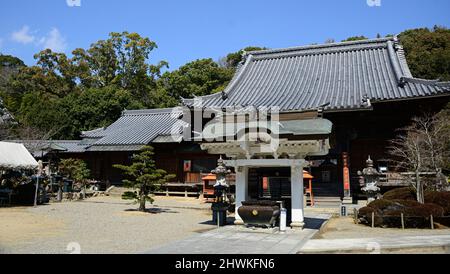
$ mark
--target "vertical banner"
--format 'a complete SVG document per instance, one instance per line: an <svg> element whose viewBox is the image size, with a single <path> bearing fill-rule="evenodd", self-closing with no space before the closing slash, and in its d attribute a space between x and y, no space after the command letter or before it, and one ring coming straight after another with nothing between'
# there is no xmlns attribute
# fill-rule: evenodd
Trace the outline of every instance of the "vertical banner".
<svg viewBox="0 0 450 274"><path fill-rule="evenodd" d="M184 173L185 172L191 172L192 167L192 163L191 160L185 160L183 166Z"/></svg>
<svg viewBox="0 0 450 274"><path fill-rule="evenodd" d="M343 176L344 192L344 196L346 197L350 197L351 193L350 192L350 183L349 164L349 156L347 152L343 152L342 154L343 166Z"/></svg>
<svg viewBox="0 0 450 274"><path fill-rule="evenodd" d="M263 191L268 191L269 189L269 179L268 177L264 177L263 180Z"/></svg>

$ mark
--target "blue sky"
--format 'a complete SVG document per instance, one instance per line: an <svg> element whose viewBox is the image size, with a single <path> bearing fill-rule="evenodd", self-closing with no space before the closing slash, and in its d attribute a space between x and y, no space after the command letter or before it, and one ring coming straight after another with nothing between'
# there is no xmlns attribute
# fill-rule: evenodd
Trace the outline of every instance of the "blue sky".
<svg viewBox="0 0 450 274"><path fill-rule="evenodd" d="M0 53L17 56L30 65L35 63L32 55L47 47L70 54L73 49L80 47L86 48L95 41L107 38L109 32L120 32L125 30L138 33L149 38L157 43L159 48L153 52L150 62L167 60L173 70L189 61L201 58L212 58L216 60L229 53L250 45L274 48L295 46L323 42L331 37L337 41L356 35L375 37L378 32L383 35L398 33L406 29L420 27L431 27L435 24L450 27L450 0L368 0L374 2L380 1L380 6L369 7L366 0L226 0L81 0L81 7L69 7L65 0L2 0L0 6Z"/></svg>

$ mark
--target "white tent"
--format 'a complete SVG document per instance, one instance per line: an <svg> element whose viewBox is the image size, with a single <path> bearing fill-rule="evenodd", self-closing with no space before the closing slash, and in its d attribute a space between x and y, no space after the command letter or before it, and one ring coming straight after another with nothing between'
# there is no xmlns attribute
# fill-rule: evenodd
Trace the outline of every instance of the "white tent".
<svg viewBox="0 0 450 274"><path fill-rule="evenodd" d="M12 143L4 142L0 142L0 169L35 169L38 167L38 163L25 147L23 144Z"/></svg>

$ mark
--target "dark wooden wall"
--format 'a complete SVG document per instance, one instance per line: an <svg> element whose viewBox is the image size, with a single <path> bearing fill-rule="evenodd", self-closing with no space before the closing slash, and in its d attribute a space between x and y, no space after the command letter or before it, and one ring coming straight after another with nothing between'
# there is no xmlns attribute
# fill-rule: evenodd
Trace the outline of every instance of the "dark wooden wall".
<svg viewBox="0 0 450 274"><path fill-rule="evenodd" d="M389 158L388 152L389 140L393 139L399 134L398 130L410 124L413 117L417 116L421 116L427 113L435 114L444 108L450 102L450 97L441 97L437 98L373 104L373 111L329 113L325 113L324 118L328 119L333 122L333 132L331 140L332 149L329 156L334 157L338 159L338 183L342 185L342 152L348 152L350 160L350 173L353 188L357 183L357 171L362 170L369 155L375 161Z"/></svg>
<svg viewBox="0 0 450 274"><path fill-rule="evenodd" d="M352 186L356 188L357 181L356 176L358 170L362 170L365 166L365 162L369 155L375 160L388 158L387 151L388 141L396 137L398 129L408 125L413 117L427 113L437 113L450 101L450 97L442 97L440 98L415 100L373 104L373 110L369 111L325 113L323 117L333 122L333 132L330 140L332 148L329 155L325 157L314 157L310 159L338 159L337 165L333 175L338 186L342 186L343 178L342 171L343 167L342 160L342 152L349 152L350 175L352 180ZM208 174L216 165L218 156L208 154L200 149L200 145L190 142L164 144L166 143L153 144L155 151L154 158L158 167L176 175L174 182L184 182L186 174L183 170L183 160L190 160L205 168L201 171ZM123 178L120 171L112 167L113 164L129 164L134 152L87 152L80 154L61 154L61 158L77 158L85 160L88 164L95 179L119 184ZM320 170L314 169L315 177L320 177Z"/></svg>

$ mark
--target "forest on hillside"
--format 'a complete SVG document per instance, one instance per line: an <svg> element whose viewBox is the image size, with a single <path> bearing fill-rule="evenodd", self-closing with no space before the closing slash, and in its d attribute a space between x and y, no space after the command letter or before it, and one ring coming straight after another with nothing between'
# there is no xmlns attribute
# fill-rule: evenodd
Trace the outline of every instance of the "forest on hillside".
<svg viewBox="0 0 450 274"><path fill-rule="evenodd" d="M167 69L169 65L165 60L153 65L148 63L149 57L157 46L155 42L136 33L121 32L123 33L111 33L108 39L95 42L87 49L76 48L69 58L66 54L43 50L35 55L36 65L27 67L19 58L0 54L0 125L2 116L9 112L14 118L15 122L0 130L0 139L8 138L23 139L78 139L81 131L108 126L119 117L124 109L160 108L177 106L182 98L188 98L220 92L225 88L233 76L244 51L261 50L265 47L248 47L237 52L231 53L216 61L211 58L197 60L188 63L173 71ZM415 77L427 79L439 79L443 81L450 81L450 30L444 27L435 27L431 29L424 28L403 31L398 37L405 50L407 59L412 72ZM368 39L363 36L353 36L344 41Z"/></svg>

